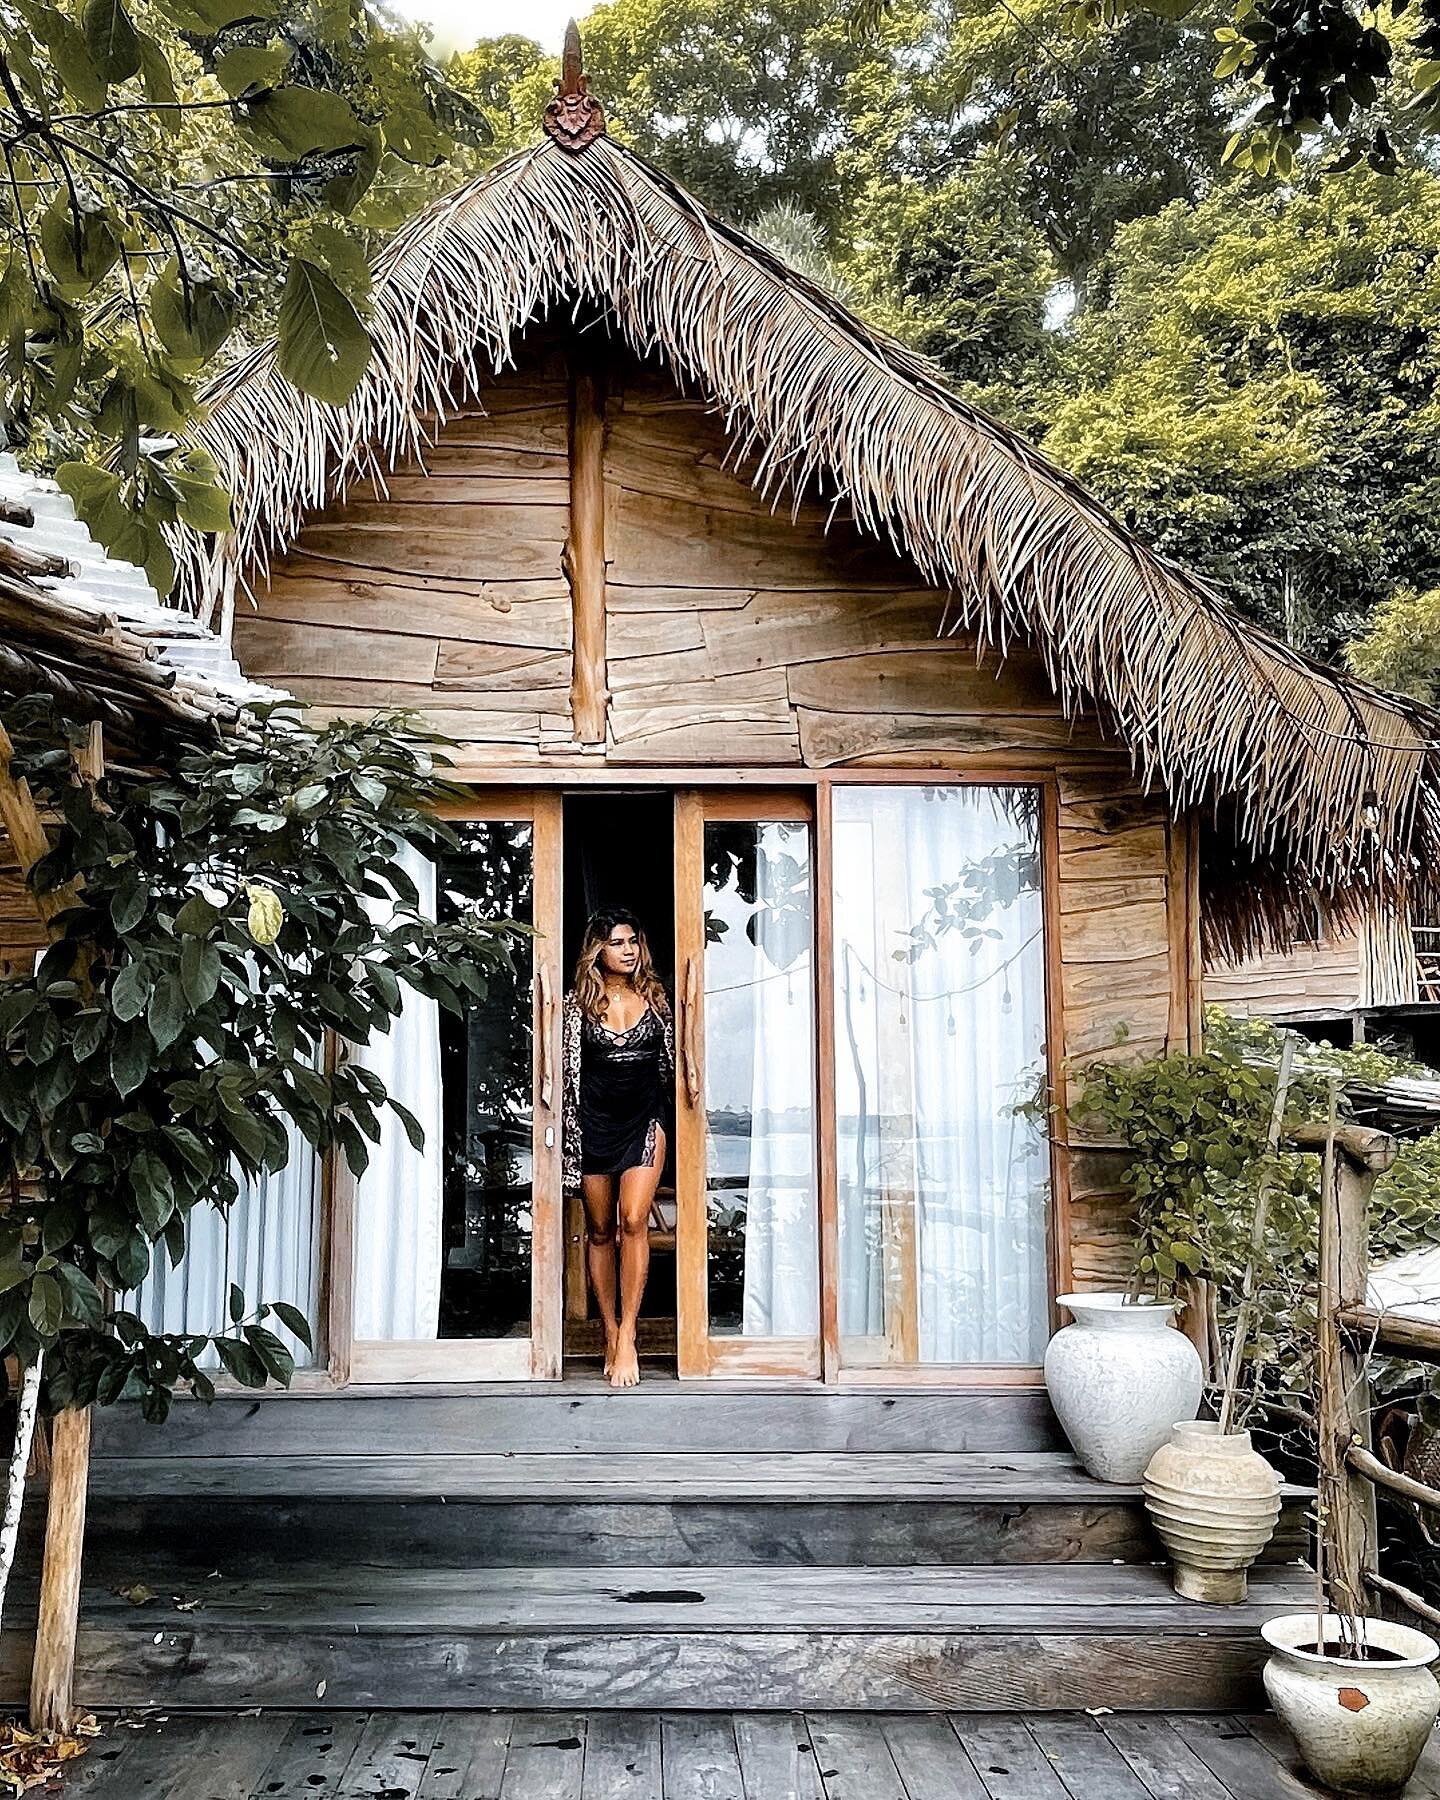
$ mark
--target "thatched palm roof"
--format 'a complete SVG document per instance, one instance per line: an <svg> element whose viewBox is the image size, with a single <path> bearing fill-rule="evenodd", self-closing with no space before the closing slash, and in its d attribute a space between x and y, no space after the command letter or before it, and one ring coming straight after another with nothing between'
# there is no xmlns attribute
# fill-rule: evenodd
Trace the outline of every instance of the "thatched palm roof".
<svg viewBox="0 0 1440 1800"><path fill-rule="evenodd" d="M826 491L953 597L948 616L1000 648L1019 637L1037 646L1066 705L1100 712L1130 745L1139 771L1168 790L1176 807L1204 806L1217 834L1212 915L1234 945L1253 937L1257 920L1283 932L1293 897L1311 887L1344 909L1366 890L1388 892L1401 881L1440 882L1440 716L1315 664L1235 614L1213 591L1137 542L1093 496L1023 439L954 396L928 364L865 324L738 229L723 224L636 154L603 136L576 153L545 141L431 206L399 232L376 261L372 329L378 351L353 401L338 411L300 395L279 375L268 343L237 362L213 384L200 436L235 493L235 531L221 542L190 536L178 543L183 602L205 614L293 542L308 512L424 450L450 406L508 363L517 334L550 308L594 307L638 354L659 354L682 381L710 398L765 492Z"/></svg>

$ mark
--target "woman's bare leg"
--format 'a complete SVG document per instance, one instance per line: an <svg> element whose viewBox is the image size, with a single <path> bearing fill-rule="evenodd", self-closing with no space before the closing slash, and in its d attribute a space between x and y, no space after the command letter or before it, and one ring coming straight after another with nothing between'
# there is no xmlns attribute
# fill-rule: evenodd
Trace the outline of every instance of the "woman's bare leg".
<svg viewBox="0 0 1440 1800"><path fill-rule="evenodd" d="M617 1304L616 1215L617 1209L615 1177L607 1175L587 1175L582 1178L582 1195L586 1216L586 1261L589 1280L604 1327L605 1337L604 1373L608 1377L612 1371L618 1335Z"/></svg>
<svg viewBox="0 0 1440 1800"><path fill-rule="evenodd" d="M616 1350L610 1373L611 1386L619 1387L637 1385L640 1378L636 1342L637 1320L648 1276L650 1211L664 1165L666 1145L664 1130L657 1129L652 1163L627 1169L620 1178L618 1207L621 1245L620 1256L621 1306Z"/></svg>

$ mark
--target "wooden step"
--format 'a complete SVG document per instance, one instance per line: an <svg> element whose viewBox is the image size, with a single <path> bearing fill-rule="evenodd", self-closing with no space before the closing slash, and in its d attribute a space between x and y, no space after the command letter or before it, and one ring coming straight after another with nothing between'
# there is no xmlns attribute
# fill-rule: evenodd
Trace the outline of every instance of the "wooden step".
<svg viewBox="0 0 1440 1800"><path fill-rule="evenodd" d="M134 1403L97 1410L93 1454L98 1461L110 1457L343 1455L368 1453L380 1446L393 1455L685 1451L742 1452L761 1446L774 1451L1029 1452L1066 1448L1045 1394L1041 1389L828 1389L814 1382L775 1386L741 1382L690 1384L648 1377L639 1388L617 1393L596 1376L557 1383L350 1389L334 1394L225 1394L210 1405L179 1401L163 1429L148 1425Z"/></svg>
<svg viewBox="0 0 1440 1800"><path fill-rule="evenodd" d="M1260 1621L1307 1605L1313 1589L1301 1570L1271 1567L1255 1570L1250 1601L1232 1608L1198 1606L1175 1597L1165 1569L1141 1565L1004 1568L672 1568L646 1565L587 1571L579 1558L564 1567L490 1569L479 1582L465 1569L381 1570L357 1565L307 1576L164 1586L156 1603L140 1606L91 1582L83 1598L75 1697L84 1707L526 1707L983 1710L1237 1708L1259 1703ZM1 1701L23 1694L24 1601L4 1639Z"/></svg>
<svg viewBox="0 0 1440 1800"><path fill-rule="evenodd" d="M343 1543L347 1558L390 1567L540 1565L577 1556L588 1564L904 1565L1148 1561L1159 1553L1137 1487L1096 1482L1067 1453L712 1453L652 1453L188 1458L102 1459L93 1466L88 1556L120 1580L157 1544L166 1544L182 1566L205 1573L218 1563L229 1573L326 1562ZM1304 1495L1295 1489L1266 1559L1291 1561L1305 1553Z"/></svg>

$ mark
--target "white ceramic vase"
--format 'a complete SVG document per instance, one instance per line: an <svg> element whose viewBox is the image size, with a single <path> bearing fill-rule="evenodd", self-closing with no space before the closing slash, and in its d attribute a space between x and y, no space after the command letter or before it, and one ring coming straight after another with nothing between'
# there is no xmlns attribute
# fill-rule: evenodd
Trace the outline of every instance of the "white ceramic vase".
<svg viewBox="0 0 1440 1800"><path fill-rule="evenodd" d="M1221 1435L1216 1420L1186 1420L1175 1423L1170 1440L1156 1451L1143 1475L1146 1508L1172 1561L1175 1591L1188 1599L1215 1604L1237 1604L1247 1597L1247 1571L1272 1537L1281 1509L1281 1483L1278 1474L1253 1447L1248 1430Z"/></svg>
<svg viewBox="0 0 1440 1800"><path fill-rule="evenodd" d="M1425 1633L1377 1618L1362 1621L1369 1644L1396 1654L1397 1660L1382 1662L1358 1661L1321 1655L1300 1647L1316 1643L1317 1616L1311 1612L1270 1619L1261 1630L1273 1653L1264 1669L1264 1685L1272 1706L1293 1737L1305 1765L1321 1784L1342 1794L1373 1796L1399 1794L1412 1774L1440 1711L1440 1686L1428 1667L1440 1654L1440 1646ZM1323 1628L1326 1641L1342 1641L1342 1620L1327 1614Z"/></svg>
<svg viewBox="0 0 1440 1800"><path fill-rule="evenodd" d="M1176 1309L1170 1302L1130 1302L1122 1292L1103 1291L1059 1296L1058 1303L1072 1312L1075 1322L1054 1334L1047 1348L1044 1369L1051 1402L1070 1443L1087 1471L1104 1482L1137 1484L1155 1451L1169 1438L1175 1422L1195 1418L1202 1392L1202 1367L1195 1346L1170 1324Z"/></svg>

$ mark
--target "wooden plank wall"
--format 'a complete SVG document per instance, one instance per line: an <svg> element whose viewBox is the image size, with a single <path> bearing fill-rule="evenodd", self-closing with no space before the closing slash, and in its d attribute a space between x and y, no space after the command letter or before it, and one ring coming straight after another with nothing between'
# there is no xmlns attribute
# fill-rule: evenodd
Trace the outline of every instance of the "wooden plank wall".
<svg viewBox="0 0 1440 1800"><path fill-rule="evenodd" d="M1126 752L1093 721L1067 721L1035 653L1017 645L1002 665L961 634L942 635L946 601L896 556L814 501L773 512L733 467L720 420L661 376L629 362L612 367L606 406L607 743L578 746L569 720L570 606L560 560L568 522L565 361L555 344L545 343L442 430L427 465L396 474L384 496L358 491L311 523L236 628L236 650L249 675L285 686L327 714L414 704L462 744L465 770L483 778L506 769L623 767L834 768L858 764L971 769L1054 779L1058 795L1058 956L1067 1061L1077 1068L1101 1055L1151 1054L1191 1034L1192 881L1183 826L1170 827L1163 798L1140 793ZM1077 1283L1111 1282L1126 1264L1115 1156L1086 1151L1070 1159L1070 1258Z"/></svg>
<svg viewBox="0 0 1440 1800"><path fill-rule="evenodd" d="M1309 1011L1330 1012L1347 1011L1365 1004L1362 943L1359 933L1343 932L1314 943L1296 944L1283 951L1214 966L1205 972L1205 999L1244 1016L1276 1017Z"/></svg>

